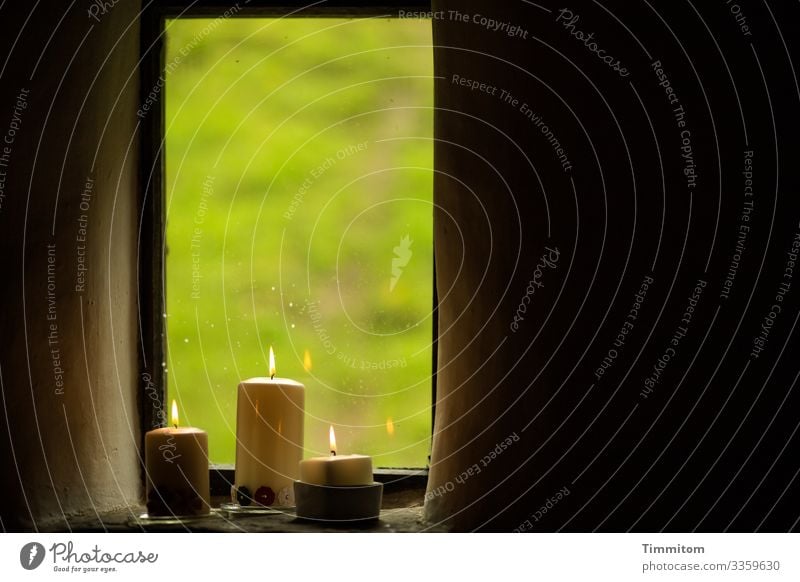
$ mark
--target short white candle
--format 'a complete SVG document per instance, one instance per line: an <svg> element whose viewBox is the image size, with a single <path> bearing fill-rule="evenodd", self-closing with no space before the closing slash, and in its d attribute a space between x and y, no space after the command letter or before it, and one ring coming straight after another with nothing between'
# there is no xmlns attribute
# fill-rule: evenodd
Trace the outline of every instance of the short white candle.
<svg viewBox="0 0 800 582"><path fill-rule="evenodd" d="M350 455L337 455L335 435L332 425L329 434L331 455L326 457L316 457L301 461L300 466L300 481L308 484L334 486L358 486L369 485L373 483L372 460L370 456L354 454Z"/></svg>
<svg viewBox="0 0 800 582"><path fill-rule="evenodd" d="M382 498L383 484L373 482L372 465L371 457L363 455L337 455L335 435L332 425L329 432L331 456L307 459L300 463L301 478L293 484L297 498L297 514L298 518L324 521L347 522L379 519Z"/></svg>
<svg viewBox="0 0 800 582"><path fill-rule="evenodd" d="M238 385L236 443L235 492L238 503L243 505L294 506L293 482L298 478L298 467L303 451L304 406L305 388L301 383L289 379L275 378L274 353L270 347L270 378L249 378Z"/></svg>
<svg viewBox="0 0 800 582"><path fill-rule="evenodd" d="M189 515L206 514L210 511L208 449L208 439L206 431L191 427L178 427L177 403L173 401L171 418L173 426L151 430L145 434L146 483L147 507L149 516Z"/></svg>

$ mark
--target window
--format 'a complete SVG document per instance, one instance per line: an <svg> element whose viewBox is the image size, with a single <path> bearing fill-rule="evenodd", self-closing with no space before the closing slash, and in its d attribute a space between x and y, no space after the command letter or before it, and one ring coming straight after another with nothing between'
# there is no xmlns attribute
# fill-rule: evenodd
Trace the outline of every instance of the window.
<svg viewBox="0 0 800 582"><path fill-rule="evenodd" d="M269 345L275 348L279 376L294 378L306 384L306 454L326 454L329 423L335 426L341 451L372 454L378 467L420 467L426 465L430 442L433 303L432 209L432 53L430 20L386 18L234 18L180 19L166 21L165 92L166 347L168 399L177 398L185 422L209 431L211 463L233 464L235 453L236 384L243 378L267 375Z"/></svg>

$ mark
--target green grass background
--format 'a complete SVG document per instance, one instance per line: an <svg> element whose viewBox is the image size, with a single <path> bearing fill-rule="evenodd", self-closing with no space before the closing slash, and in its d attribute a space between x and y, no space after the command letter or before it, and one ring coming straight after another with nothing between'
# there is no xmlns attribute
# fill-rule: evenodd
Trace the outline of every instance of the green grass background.
<svg viewBox="0 0 800 582"><path fill-rule="evenodd" d="M240 379L267 375L267 355L270 344L276 351L278 376L293 378L306 384L306 456L327 454L328 424L335 425L340 452L374 454L376 466L420 467L428 461L431 425L432 187L432 56L429 20L297 19L170 20L167 29L166 136L167 222L167 369L169 399L178 399L183 423L208 430L212 463L233 463L235 455L236 388ZM412 255L394 289L390 291L393 251L403 236L410 236ZM313 365L308 372L303 365L306 350ZM386 429L391 418L394 434Z"/></svg>

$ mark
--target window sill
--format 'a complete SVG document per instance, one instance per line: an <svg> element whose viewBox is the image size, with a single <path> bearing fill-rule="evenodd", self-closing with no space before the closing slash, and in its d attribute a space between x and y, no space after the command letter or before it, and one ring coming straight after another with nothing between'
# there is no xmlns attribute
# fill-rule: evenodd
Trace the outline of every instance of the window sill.
<svg viewBox="0 0 800 582"><path fill-rule="evenodd" d="M68 530L76 532L188 532L223 533L227 532L286 533L352 532L375 533L444 532L445 528L425 523L423 504L428 473L427 469L375 469L375 480L385 484L380 519L362 524L323 524L297 519L293 513L252 516L235 516L219 513L206 518L194 519L184 524L141 524L136 518L147 510L142 506L133 506L113 512L98 515L70 517L67 523L61 521L40 531L62 532ZM220 465L211 467L212 506L216 507L229 500L230 485L233 479L233 467Z"/></svg>
<svg viewBox="0 0 800 582"><path fill-rule="evenodd" d="M421 506L423 503L428 474L428 469L386 469L380 468L374 470L374 480L384 484L383 501L382 508L386 510ZM228 500L234 477L234 469L232 465L212 465L210 475L212 502L215 506Z"/></svg>
<svg viewBox="0 0 800 582"><path fill-rule="evenodd" d="M336 532L386 533L442 532L447 530L440 527L435 527L425 522L423 506L418 506L389 509L383 509L379 520L359 525L335 525L315 523L297 519L293 514L277 514L266 516L240 517L229 518L221 515L214 515L207 518L193 520L181 525L141 525L133 519L144 512L144 508L140 506L117 512L88 517L74 517L69 520L69 528L73 533L86 532L155 532L167 533L174 532L221 533L313 533ZM51 531L64 531L63 523L59 528Z"/></svg>

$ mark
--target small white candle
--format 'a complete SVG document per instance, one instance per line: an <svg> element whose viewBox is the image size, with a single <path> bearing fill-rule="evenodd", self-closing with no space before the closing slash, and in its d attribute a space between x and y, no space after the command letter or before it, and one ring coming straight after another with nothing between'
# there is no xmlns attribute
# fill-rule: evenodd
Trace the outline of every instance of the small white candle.
<svg viewBox="0 0 800 582"><path fill-rule="evenodd" d="M270 378L250 378L239 384L237 403L237 440L234 496L241 505L288 506L294 505L293 481L298 478L298 466L302 457L303 445L304 405L305 388L303 384L289 379L275 378L275 363L274 352L270 346Z"/></svg>
<svg viewBox="0 0 800 582"><path fill-rule="evenodd" d="M373 483L372 460L370 456L354 454L350 455L336 455L336 443L334 430L331 425L329 435L331 455L327 457L315 457L300 462L300 481L308 484L334 486L358 486L369 485Z"/></svg>
<svg viewBox="0 0 800 582"><path fill-rule="evenodd" d="M192 515L209 513L210 507L209 498L208 436L206 432L192 427L178 427L178 415L177 404L173 399L172 408L172 427L166 427L148 431L145 436L146 481L147 507L149 516Z"/></svg>
<svg viewBox="0 0 800 582"><path fill-rule="evenodd" d="M308 458L300 463L301 478L294 485L297 501L297 516L302 519L339 522L349 522L365 520L373 520L379 518L382 499L383 484L373 482L372 465L371 457L363 455L337 455L336 442L333 427L329 431L331 457Z"/></svg>

